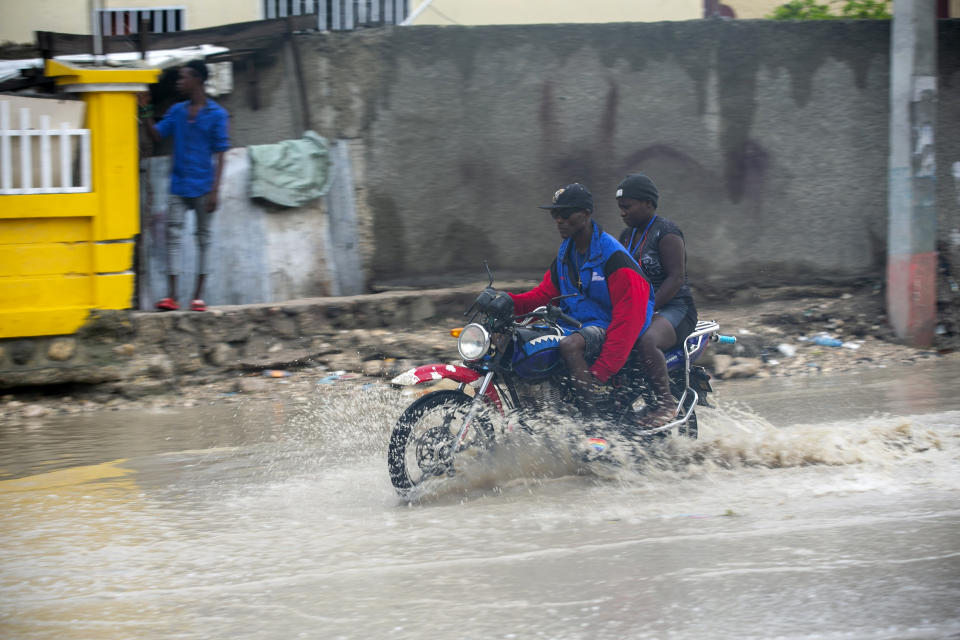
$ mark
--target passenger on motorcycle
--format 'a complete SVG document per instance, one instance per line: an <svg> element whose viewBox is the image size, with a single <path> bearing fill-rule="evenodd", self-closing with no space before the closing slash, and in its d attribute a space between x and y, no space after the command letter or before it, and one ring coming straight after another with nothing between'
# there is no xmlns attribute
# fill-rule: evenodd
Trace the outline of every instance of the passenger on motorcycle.
<svg viewBox="0 0 960 640"><path fill-rule="evenodd" d="M605 382L625 364L637 339L648 327L653 315L654 303L649 283L642 276L638 266L621 244L592 220L593 196L583 184L575 183L561 188L554 195L552 204L540 207L550 211L562 239L557 255L538 286L529 292L511 295L516 315L526 313L561 296L568 296L557 302L563 311L583 324L582 328L565 327L571 332L559 342L559 349L586 410L591 413L594 402L593 386Z"/></svg>
<svg viewBox="0 0 960 640"><path fill-rule="evenodd" d="M686 338L697 325L697 312L687 280L685 265L686 258L683 234L675 224L657 214L659 194L655 183L643 173L630 174L618 185L616 194L623 221L627 226L620 236L620 241L639 264L643 274L653 287L655 294L655 314L647 330L638 341L636 348L657 397L670 397L666 363L663 351Z"/></svg>

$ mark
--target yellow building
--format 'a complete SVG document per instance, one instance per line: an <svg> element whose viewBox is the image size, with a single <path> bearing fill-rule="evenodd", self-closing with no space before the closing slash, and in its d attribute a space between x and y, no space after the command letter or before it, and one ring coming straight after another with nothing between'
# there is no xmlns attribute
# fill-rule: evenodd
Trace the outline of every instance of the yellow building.
<svg viewBox="0 0 960 640"><path fill-rule="evenodd" d="M406 23L416 25L474 25L499 24L639 22L701 19L713 13L739 19L763 19L788 0L593 0L587 2L573 0L411 0L410 16ZM949 14L939 17L960 17L960 0L949 0ZM824 4L832 3L838 14L843 0L816 0Z"/></svg>
<svg viewBox="0 0 960 640"><path fill-rule="evenodd" d="M157 79L159 70L78 68L47 60L45 72L67 92L80 93L85 104L86 128L61 127L47 116L36 117L29 106L18 105L15 109L0 95L0 338L71 334L78 330L95 309L130 309L134 287L133 257L134 239L139 230L138 147L135 94Z"/></svg>
<svg viewBox="0 0 960 640"><path fill-rule="evenodd" d="M703 0L593 0L586 2L578 0L436 0L413 1L408 24L417 25L449 25L453 24L472 25L497 24L574 23L593 23L686 20L702 18L703 12Z"/></svg>
<svg viewBox="0 0 960 640"><path fill-rule="evenodd" d="M94 19L103 36L134 33L145 19L152 33L203 28L303 13L318 13L320 29L352 29L357 24L400 23L415 25L474 25L507 24L641 22L701 19L715 12L740 19L763 19L786 0L590 0L436 0L337 0L330 5L324 0L0 0L0 41L33 42L35 30L80 34L93 34ZM960 0L947 0L948 14L939 17L960 17ZM839 8L843 0L817 0L824 3L832 2Z"/></svg>
<svg viewBox="0 0 960 640"><path fill-rule="evenodd" d="M141 19L147 19L153 32L166 32L209 27L264 18L264 7L268 4L261 0L93 0L0 0L0 41L9 41L21 43L32 42L36 30L88 35L92 33L91 5L104 35L118 35L132 32L138 28Z"/></svg>
<svg viewBox="0 0 960 640"><path fill-rule="evenodd" d="M104 36L134 32L142 19L147 19L153 32L177 31L282 16L288 12L327 13L325 0L92 0L0 0L0 41L32 42L36 30L81 34L92 34L91 4ZM468 24L588 23L678 20L703 18L703 0L553 0L405 0L386 0L383 10L386 15L399 17L405 4L413 25ZM380 10L364 0L339 0L330 7L330 13L354 15L359 23L368 22L364 18Z"/></svg>

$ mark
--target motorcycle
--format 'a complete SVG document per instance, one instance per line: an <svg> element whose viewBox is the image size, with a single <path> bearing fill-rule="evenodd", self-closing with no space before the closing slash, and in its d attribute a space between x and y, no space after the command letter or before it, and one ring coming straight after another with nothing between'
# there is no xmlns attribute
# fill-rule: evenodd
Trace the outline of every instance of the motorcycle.
<svg viewBox="0 0 960 640"><path fill-rule="evenodd" d="M471 316L468 325L450 332L458 338L458 352L463 364L428 364L407 371L392 379L393 386L425 388L400 416L391 434L388 452L388 469L392 484L403 497L430 478L455 475L455 459L475 456L491 447L499 438L516 429L536 432L535 419L545 411L576 406L575 392L559 352L559 341L568 333L560 323L580 328L580 323L562 311L557 299L526 314L514 316L512 299L504 292L493 289L493 277L488 268L490 283L463 315ZM651 438L667 436L676 428L678 435L695 439L699 433L695 406L710 406L707 397L712 390L708 371L693 364L704 352L710 342L734 343L735 337L720 335L717 322L701 320L684 342L665 352L671 391L678 402L673 421L653 428L636 428L643 414L643 407L653 400L638 363L631 357L621 371L611 378L595 403L603 433L616 433L635 442L649 442ZM606 437L590 437L586 446L601 455L608 446Z"/></svg>

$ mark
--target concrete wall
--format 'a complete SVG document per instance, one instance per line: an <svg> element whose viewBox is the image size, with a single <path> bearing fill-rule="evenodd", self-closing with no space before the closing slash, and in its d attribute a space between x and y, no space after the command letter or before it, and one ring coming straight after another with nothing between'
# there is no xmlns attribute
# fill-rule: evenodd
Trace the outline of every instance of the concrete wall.
<svg viewBox="0 0 960 640"><path fill-rule="evenodd" d="M935 126L935 134L937 177L936 182L938 215L937 248L942 258L946 258L951 266L951 275L955 282L960 279L960 19L939 22L938 38L942 41L938 51L937 65L939 70L937 103L938 119ZM954 290L952 297L952 303L956 309L958 299ZM960 16L960 6L956 6L955 14Z"/></svg>
<svg viewBox="0 0 960 640"><path fill-rule="evenodd" d="M282 301L328 295L336 292L327 259L330 254L329 225L323 199L314 200L303 207L291 209L251 200L249 196L250 166L247 148L235 148L227 152L219 207L213 218L210 269L203 294L208 305L234 305ZM142 199L144 203L139 252L138 302L141 309L152 309L156 302L167 295L166 220L167 218L170 156L159 156L144 160ZM181 308L187 307L193 294L197 262L197 247L194 235L196 224L195 215L189 211L185 218L178 293Z"/></svg>
<svg viewBox="0 0 960 640"><path fill-rule="evenodd" d="M616 183L629 171L644 170L661 185L661 214L678 222L687 235L690 277L702 288L762 284L845 283L882 277L885 260L889 55L889 23L881 21L788 23L708 20L683 22L479 27L411 27L353 33L298 35L314 129L329 138L354 138L364 151L357 215L370 229L365 257L368 276L375 282L442 284L481 274L485 258L500 276L539 275L549 263L559 240L550 219L538 209L560 185L574 180L586 183L595 193L598 221L614 233L621 229L613 195ZM262 109L250 112L242 90L223 102L232 111L236 144L274 141L301 127L297 85L288 50L260 72ZM952 215L957 201L949 166L960 157L956 102L960 99L960 41L955 20L940 22L940 115L937 132L940 217ZM243 70L239 70L236 87L246 87Z"/></svg>

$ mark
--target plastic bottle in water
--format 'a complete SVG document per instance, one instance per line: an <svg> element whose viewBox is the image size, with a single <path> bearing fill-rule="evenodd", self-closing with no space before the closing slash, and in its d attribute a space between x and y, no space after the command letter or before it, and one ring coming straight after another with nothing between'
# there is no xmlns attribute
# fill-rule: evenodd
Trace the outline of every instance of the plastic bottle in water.
<svg viewBox="0 0 960 640"><path fill-rule="evenodd" d="M842 341L828 336L816 336L813 341L816 344L821 346L840 347L843 343Z"/></svg>

